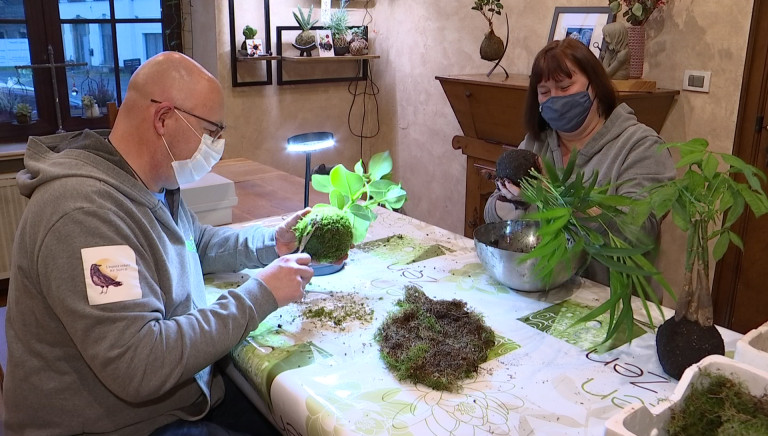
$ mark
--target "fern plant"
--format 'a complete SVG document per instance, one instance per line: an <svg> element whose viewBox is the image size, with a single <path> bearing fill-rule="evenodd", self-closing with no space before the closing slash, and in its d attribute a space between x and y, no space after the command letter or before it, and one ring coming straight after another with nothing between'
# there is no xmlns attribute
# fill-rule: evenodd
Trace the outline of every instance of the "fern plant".
<svg viewBox="0 0 768 436"><path fill-rule="evenodd" d="M597 173L586 179L582 171L575 168L577 153L573 153L564 169L558 171L550 161L544 161L544 174L533 172L532 177L524 179L521 184L522 195L525 201L536 206L538 211L524 215L524 219L531 219L540 221L539 234L541 241L535 249L521 258L521 262L530 259L538 259L534 272L546 281L550 279L557 265L569 258L568 250L582 250L587 253L588 262L593 259L610 269L610 294L607 300L574 323L583 323L609 312L609 324L604 342L608 342L624 329L627 338L631 338L634 325L634 315L631 303L633 292L640 298L650 325L654 325L650 304L654 305L663 318L660 302L652 287L652 281L657 281L674 299L674 293L662 275L646 257L654 250L655 244L644 237L639 230L650 212L648 201L608 193L611 185L596 186Z"/></svg>

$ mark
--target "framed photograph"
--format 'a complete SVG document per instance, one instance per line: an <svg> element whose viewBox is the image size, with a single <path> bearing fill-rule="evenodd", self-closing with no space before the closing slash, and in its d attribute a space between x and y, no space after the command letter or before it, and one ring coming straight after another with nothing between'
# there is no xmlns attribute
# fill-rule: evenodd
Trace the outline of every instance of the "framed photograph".
<svg viewBox="0 0 768 436"><path fill-rule="evenodd" d="M249 57L252 57L264 54L262 39L247 39L246 42L247 52Z"/></svg>
<svg viewBox="0 0 768 436"><path fill-rule="evenodd" d="M611 7L556 7L554 11L553 19L549 36L548 42L555 40L561 40L567 37L577 39L587 45L594 54L598 57L600 56L600 49L603 43L603 35L602 30L605 25L614 21L615 17L610 8Z"/></svg>
<svg viewBox="0 0 768 436"><path fill-rule="evenodd" d="M325 29L321 29L316 31L316 44L318 48L319 54L321 57L330 56L334 56L333 45L333 41L330 30Z"/></svg>

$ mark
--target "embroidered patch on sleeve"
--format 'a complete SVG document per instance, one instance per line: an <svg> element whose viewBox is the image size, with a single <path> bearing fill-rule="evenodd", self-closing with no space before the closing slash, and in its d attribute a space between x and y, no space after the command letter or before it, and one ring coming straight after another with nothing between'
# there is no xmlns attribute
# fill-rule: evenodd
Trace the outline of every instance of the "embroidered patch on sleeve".
<svg viewBox="0 0 768 436"><path fill-rule="evenodd" d="M116 245L112 246L91 247L81 249L85 282L89 304L94 305L138 299L142 296L135 253L128 245Z"/></svg>

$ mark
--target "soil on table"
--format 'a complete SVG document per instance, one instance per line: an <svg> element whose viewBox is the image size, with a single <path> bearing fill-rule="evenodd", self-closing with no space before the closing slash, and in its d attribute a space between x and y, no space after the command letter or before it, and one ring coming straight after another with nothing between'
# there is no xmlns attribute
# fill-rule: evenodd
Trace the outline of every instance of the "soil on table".
<svg viewBox="0 0 768 436"><path fill-rule="evenodd" d="M671 317L658 327L656 340L657 346L657 353L662 367L667 374L674 378L679 380L685 370L705 357L714 354L725 355L725 350L723 338L714 326L705 327L697 322L682 318L678 321Z"/></svg>
<svg viewBox="0 0 768 436"><path fill-rule="evenodd" d="M482 316L468 309L466 303L460 300L434 300L425 295L423 291L416 286L408 285L405 290L405 297L397 302L397 309L390 314L376 332L375 339L380 345L381 355L386 365L399 379L423 384L437 390L458 392L461 381L477 374L479 365L487 360L488 352L495 344L495 334L484 322Z"/></svg>

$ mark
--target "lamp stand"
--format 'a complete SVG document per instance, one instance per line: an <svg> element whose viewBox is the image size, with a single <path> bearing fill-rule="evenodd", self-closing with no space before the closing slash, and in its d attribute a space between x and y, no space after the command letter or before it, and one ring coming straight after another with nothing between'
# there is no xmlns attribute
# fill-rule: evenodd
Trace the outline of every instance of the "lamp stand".
<svg viewBox="0 0 768 436"><path fill-rule="evenodd" d="M304 193L304 208L307 208L309 204L309 188L311 177L311 152L306 152L306 166L305 170Z"/></svg>

